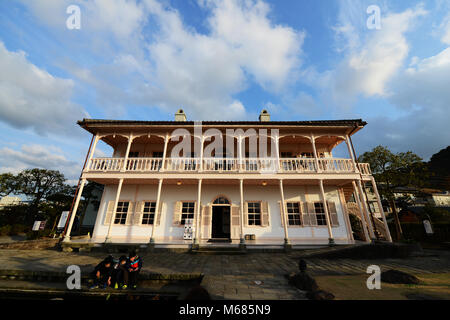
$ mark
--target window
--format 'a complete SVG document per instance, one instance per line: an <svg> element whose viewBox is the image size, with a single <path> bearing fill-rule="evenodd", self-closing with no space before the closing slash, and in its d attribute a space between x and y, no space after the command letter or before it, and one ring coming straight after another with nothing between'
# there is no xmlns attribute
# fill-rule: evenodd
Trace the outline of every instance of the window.
<svg viewBox="0 0 450 320"><path fill-rule="evenodd" d="M317 225L326 225L326 218L324 208L324 206L322 202L316 202L314 203L316 216L317 221Z"/></svg>
<svg viewBox="0 0 450 320"><path fill-rule="evenodd" d="M288 217L288 224L294 226L302 225L301 224L301 219L300 204L297 202L287 202L286 205Z"/></svg>
<svg viewBox="0 0 450 320"><path fill-rule="evenodd" d="M248 205L248 225L261 225L261 203L259 202L249 202Z"/></svg>
<svg viewBox="0 0 450 320"><path fill-rule="evenodd" d="M154 224L154 220L156 208L156 202L145 202L144 205L143 209L142 224L152 225Z"/></svg>
<svg viewBox="0 0 450 320"><path fill-rule="evenodd" d="M153 152L153 158L163 158L163 152Z"/></svg>
<svg viewBox="0 0 450 320"><path fill-rule="evenodd" d="M114 224L125 224L126 222L127 215L129 204L129 202L118 202L116 213L115 217Z"/></svg>
<svg viewBox="0 0 450 320"><path fill-rule="evenodd" d="M131 158L137 158L139 156L139 152L129 152L129 153L128 157Z"/></svg>
<svg viewBox="0 0 450 320"><path fill-rule="evenodd" d="M216 200L214 200L213 204L229 204L229 202L226 198L222 197L217 198Z"/></svg>
<svg viewBox="0 0 450 320"><path fill-rule="evenodd" d="M194 214L195 202L184 202L183 201L182 206L181 225L184 225L186 219L192 219L194 218Z"/></svg>

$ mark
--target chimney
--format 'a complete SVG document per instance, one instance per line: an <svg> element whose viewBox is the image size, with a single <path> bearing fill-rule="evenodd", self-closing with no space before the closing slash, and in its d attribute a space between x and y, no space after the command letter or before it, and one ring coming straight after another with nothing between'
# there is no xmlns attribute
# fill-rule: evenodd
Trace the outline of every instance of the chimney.
<svg viewBox="0 0 450 320"><path fill-rule="evenodd" d="M267 110L263 109L260 114L259 119L259 121L263 122L267 122L270 121L270 115Z"/></svg>
<svg viewBox="0 0 450 320"><path fill-rule="evenodd" d="M182 109L179 109L175 114L175 121L179 122L183 122L187 121L186 115Z"/></svg>

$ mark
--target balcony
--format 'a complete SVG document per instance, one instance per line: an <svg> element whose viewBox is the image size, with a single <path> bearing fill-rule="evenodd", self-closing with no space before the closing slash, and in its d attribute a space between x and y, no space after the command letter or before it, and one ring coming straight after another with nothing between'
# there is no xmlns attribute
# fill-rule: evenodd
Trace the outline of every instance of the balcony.
<svg viewBox="0 0 450 320"><path fill-rule="evenodd" d="M272 158L244 158L241 160L237 158L168 158L164 160L161 158L128 158L125 165L125 158L96 158L90 160L85 169L85 172L128 172L145 173L158 172L187 173L191 172L214 173L298 173L358 173L355 169L353 163L350 159L328 158L321 158L317 159L311 158L284 158L280 159ZM371 175L370 166L366 163L359 163L359 171L364 175ZM279 166L277 169L277 162Z"/></svg>

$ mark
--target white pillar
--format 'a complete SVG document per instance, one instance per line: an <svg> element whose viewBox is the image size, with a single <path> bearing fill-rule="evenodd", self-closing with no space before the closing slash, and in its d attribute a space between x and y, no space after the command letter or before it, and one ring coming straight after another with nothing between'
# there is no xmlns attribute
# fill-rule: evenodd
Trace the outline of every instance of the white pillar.
<svg viewBox="0 0 450 320"><path fill-rule="evenodd" d="M154 232L156 225L156 220L159 213L159 215L162 214L157 211L160 210L160 198L163 180L164 179L159 179L158 187L157 191L157 195L155 207L155 213L153 221L152 229L151 233L150 242L152 245L154 242Z"/></svg>
<svg viewBox="0 0 450 320"><path fill-rule="evenodd" d="M202 183L202 179L199 179L198 181L198 185L197 204L197 211L195 217L195 229L194 244L198 244L199 242L198 235L199 237L199 233L200 223L199 223L201 216L200 218L201 208L201 195Z"/></svg>
<svg viewBox="0 0 450 320"><path fill-rule="evenodd" d="M348 135L346 135L345 138L345 142L347 146L350 157L352 161L352 163L354 167L355 172L358 173L359 171L358 165L357 165L355 156L352 150Z"/></svg>
<svg viewBox="0 0 450 320"><path fill-rule="evenodd" d="M166 166L166 162L167 150L169 139L170 141L170 136L167 134L166 133L165 139L163 153L162 163L160 171L164 171Z"/></svg>
<svg viewBox="0 0 450 320"><path fill-rule="evenodd" d="M203 135L199 138L201 139L200 144L200 162L199 169L198 169L200 173L203 169L203 155L204 141L205 137Z"/></svg>
<svg viewBox="0 0 450 320"><path fill-rule="evenodd" d="M133 135L131 134L130 133L128 140L127 148L125 154L124 163L122 167L122 172L125 172L127 168L127 164L130 150L133 139Z"/></svg>
<svg viewBox="0 0 450 320"><path fill-rule="evenodd" d="M365 237L367 242L370 242L371 240L368 233L367 228L367 224L366 226L364 211L362 207L361 202L355 181L352 181L353 188L354 192L355 199L358 205L360 213L361 220Z"/></svg>
<svg viewBox="0 0 450 320"><path fill-rule="evenodd" d="M81 197L84 187L86 181L87 180L83 178L80 185L75 203L71 214L70 219L66 232L64 236L63 242L69 242L70 240L70 235L72 228L73 224Z"/></svg>
<svg viewBox="0 0 450 320"><path fill-rule="evenodd" d="M334 242L331 225L331 220L329 214L328 206L325 193L324 190L323 184L323 180L321 179L319 179L319 184L321 196L325 213L326 220L329 237L329 242L330 244L334 243Z"/></svg>
<svg viewBox="0 0 450 320"><path fill-rule="evenodd" d="M368 208L367 203L362 186L361 181L362 180L357 180L358 186L359 191L365 214L369 231L369 232L371 239L375 239L376 238L374 232L373 226L370 217L370 212Z"/></svg>
<svg viewBox="0 0 450 320"><path fill-rule="evenodd" d="M244 214L245 216L244 209L244 205L243 186L243 179L240 179L240 220L240 243L243 244L245 243L244 233L243 229L244 223Z"/></svg>
<svg viewBox="0 0 450 320"><path fill-rule="evenodd" d="M243 170L244 165L243 161L242 148L242 136L238 136L238 149L239 167L239 172L242 172Z"/></svg>
<svg viewBox="0 0 450 320"><path fill-rule="evenodd" d="M315 138L313 134L311 134L310 140L311 140L314 156L316 167L317 172L321 172L319 165L318 157L315 142Z"/></svg>
<svg viewBox="0 0 450 320"><path fill-rule="evenodd" d="M287 225L288 221L286 221L286 210L283 186L283 180L281 179L279 180L280 186L280 190L282 214L284 229L285 238L284 241L285 244L289 244L288 231Z"/></svg>
<svg viewBox="0 0 450 320"><path fill-rule="evenodd" d="M86 172L89 171L90 165L91 165L91 161L95 152L96 146L100 138L98 134L96 134L91 151L87 164L87 167L85 169Z"/></svg>
<svg viewBox="0 0 450 320"><path fill-rule="evenodd" d="M382 217L386 232L388 239L386 239L390 242L392 242L392 238L390 232L387 222L382 205L380 196L379 195L376 183L374 177L371 177L371 181L373 188L374 191L377 198L377 202L380 210L380 213Z"/></svg>
<svg viewBox="0 0 450 320"><path fill-rule="evenodd" d="M116 194L112 215L110 223L105 241L105 242L109 242L110 240L110 234L112 226L114 222L117 209L117 206L120 198L120 194L123 182L123 178L122 177L119 181Z"/></svg>
<svg viewBox="0 0 450 320"><path fill-rule="evenodd" d="M280 156L279 141L279 137L277 136L273 138L275 139L276 152L276 161L275 172L279 172L281 167L280 164ZM272 140L272 137L271 138Z"/></svg>

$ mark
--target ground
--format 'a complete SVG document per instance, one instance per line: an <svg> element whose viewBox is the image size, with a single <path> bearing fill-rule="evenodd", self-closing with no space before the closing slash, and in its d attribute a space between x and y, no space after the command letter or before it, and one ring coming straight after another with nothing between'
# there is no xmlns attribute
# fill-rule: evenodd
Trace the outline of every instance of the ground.
<svg viewBox="0 0 450 320"><path fill-rule="evenodd" d="M322 288L335 294L337 299L405 299L407 292L429 294L437 298L450 299L450 252L442 250L425 250L423 255L402 259L364 260L338 259L334 260L308 258L308 272L315 277ZM305 299L305 293L289 285L285 275L297 271L297 261L303 253L299 250L289 253L249 253L245 255L194 255L187 253L175 253L163 252L147 253L142 255L144 263L143 271L165 274L188 274L199 273L204 274L202 284L210 293L214 299ZM84 252L77 253L61 252L54 250L0 250L0 270L66 271L67 266L74 264L79 265L83 273L89 272L107 254L95 252L90 253ZM366 286L366 270L369 265L379 265L382 271L390 269L397 269L416 275L425 282L422 286L412 287L383 284L382 289L376 292L368 290ZM5 285L3 280L0 285Z"/></svg>

